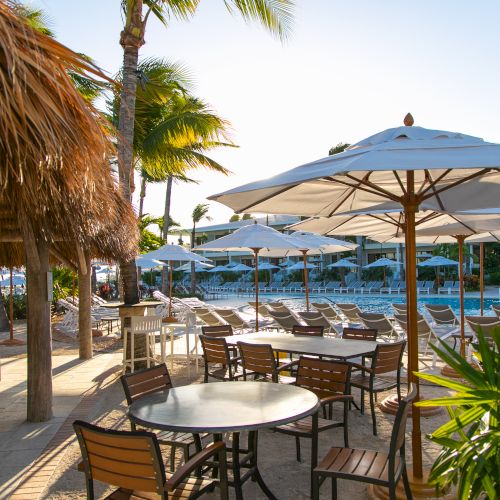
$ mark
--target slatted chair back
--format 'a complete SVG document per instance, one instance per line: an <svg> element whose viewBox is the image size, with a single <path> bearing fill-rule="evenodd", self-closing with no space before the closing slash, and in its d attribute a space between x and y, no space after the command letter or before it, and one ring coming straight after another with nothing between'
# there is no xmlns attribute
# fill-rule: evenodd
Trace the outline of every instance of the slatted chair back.
<svg viewBox="0 0 500 500"><path fill-rule="evenodd" d="M459 321L458 319L449 305L433 304L425 304L425 308L429 313L435 323L441 325L451 325L453 326L458 325Z"/></svg>
<svg viewBox="0 0 500 500"><path fill-rule="evenodd" d="M226 322L212 311L207 308L196 307L192 309L198 318L206 324L210 326L216 326L225 324Z"/></svg>
<svg viewBox="0 0 500 500"><path fill-rule="evenodd" d="M406 304L397 303L393 303L392 306L395 311L396 314L405 315L407 314L407 308Z"/></svg>
<svg viewBox="0 0 500 500"><path fill-rule="evenodd" d="M161 332L162 324L162 320L161 316L152 315L150 316L132 316L130 326L131 334L152 333Z"/></svg>
<svg viewBox="0 0 500 500"><path fill-rule="evenodd" d="M341 319L337 312L332 306L331 304L323 303L316 303L314 302L310 304L315 308L315 309L323 314L324 317L330 321L341 321Z"/></svg>
<svg viewBox="0 0 500 500"><path fill-rule="evenodd" d="M277 381L277 366L271 345L267 344L253 344L241 342L237 343L241 357L243 370L245 374L248 371L264 375L270 375L273 377L273 381Z"/></svg>
<svg viewBox="0 0 500 500"><path fill-rule="evenodd" d="M268 309L268 310L272 311L285 312L289 314L291 313L290 309L284 304L281 302L269 302L265 304Z"/></svg>
<svg viewBox="0 0 500 500"><path fill-rule="evenodd" d="M321 360L313 358L304 357L300 357L297 372L296 382L295 385L305 388L315 393L320 399L332 396L349 394L350 390L350 385L351 365L348 363L329 360Z"/></svg>
<svg viewBox="0 0 500 500"><path fill-rule="evenodd" d="M375 341L377 340L377 333L378 335L377 329L369 328L353 328L347 327L343 329L342 336L343 339L352 340Z"/></svg>
<svg viewBox="0 0 500 500"><path fill-rule="evenodd" d="M298 314L307 325L312 326L322 326L324 329L329 330L331 329L331 326L327 319L324 317L322 313L318 311L312 312L299 312Z"/></svg>
<svg viewBox="0 0 500 500"><path fill-rule="evenodd" d="M359 317L367 328L376 330L379 335L387 335L392 336L397 334L392 324L384 314L380 313L370 313L362 312L364 313L359 313Z"/></svg>
<svg viewBox="0 0 500 500"><path fill-rule="evenodd" d="M259 315L260 315L265 318L270 318L269 311L263 302L258 302L257 305ZM248 303L254 310L256 307L256 302L248 302ZM272 284L269 286L273 286Z"/></svg>
<svg viewBox="0 0 500 500"><path fill-rule="evenodd" d="M245 328L249 328L251 326L233 310L231 309L226 309L218 308L220 309L215 309L215 313L234 328L239 329Z"/></svg>
<svg viewBox="0 0 500 500"><path fill-rule="evenodd" d="M305 325L307 326L299 325L294 325L292 330L292 334L296 335L307 336L311 336L322 337L324 334L324 326L317 326Z"/></svg>
<svg viewBox="0 0 500 500"><path fill-rule="evenodd" d="M205 363L214 363L221 364L226 366L230 366L230 356L228 346L226 341L224 337L212 337L204 335L199 335L201 342L205 360Z"/></svg>
<svg viewBox="0 0 500 500"><path fill-rule="evenodd" d="M492 311L494 312L497 317L500 317L500 304L492 304L491 307Z"/></svg>
<svg viewBox="0 0 500 500"><path fill-rule="evenodd" d="M480 331L487 337L491 337L492 330L500 327L500 318L493 316L464 316L467 322L471 328L476 334Z"/></svg>
<svg viewBox="0 0 500 500"><path fill-rule="evenodd" d="M407 341L405 341L391 343L377 344L372 360L372 365L371 367L375 375L396 371L401 367L403 353Z"/></svg>
<svg viewBox="0 0 500 500"><path fill-rule="evenodd" d="M150 394L172 388L173 384L166 365L162 364L139 371L122 375L120 379L129 405L141 397Z"/></svg>
<svg viewBox="0 0 500 500"><path fill-rule="evenodd" d="M389 453L390 460L394 465L394 460L398 451L404 456L404 452L406 440L405 431L406 433L406 426L410 410L414 400L415 400L417 393L416 386L409 386L409 390L408 395L400 400L393 427L391 438Z"/></svg>
<svg viewBox="0 0 500 500"><path fill-rule="evenodd" d="M75 421L73 426L77 435L83 459L83 465L87 480L92 488L92 481L97 480L107 484L126 489L158 494L162 498L168 498L164 488L166 477L162 462L162 458L157 438L153 433L142 431L136 432L108 430L80 421Z"/></svg>
<svg viewBox="0 0 500 500"><path fill-rule="evenodd" d="M286 331L290 331L294 328L292 327L297 324L297 319L291 313L284 311L275 311L269 310L269 314L276 323Z"/></svg>
<svg viewBox="0 0 500 500"><path fill-rule="evenodd" d="M350 303L336 303L337 307L341 310L345 317L350 321L359 322L358 314L362 312L360 308L356 304Z"/></svg>
<svg viewBox="0 0 500 500"><path fill-rule="evenodd" d="M217 325L215 326L202 326L201 328L203 336L210 337L222 337L233 336L233 329L231 325Z"/></svg>

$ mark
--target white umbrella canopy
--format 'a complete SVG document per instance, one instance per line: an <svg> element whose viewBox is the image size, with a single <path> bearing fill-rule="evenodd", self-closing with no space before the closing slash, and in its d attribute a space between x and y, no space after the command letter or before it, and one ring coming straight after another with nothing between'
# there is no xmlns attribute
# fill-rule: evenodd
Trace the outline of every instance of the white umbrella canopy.
<svg viewBox="0 0 500 500"><path fill-rule="evenodd" d="M302 270L304 269L304 266L306 266L308 270L314 269L317 267L313 264L308 262L304 265L303 263L299 262L296 263L286 268L287 271L291 271Z"/></svg>
<svg viewBox="0 0 500 500"><path fill-rule="evenodd" d="M201 251L208 250L226 252L234 251L249 250L253 252L255 257L255 301L258 302L258 256L260 251L264 249L300 249L304 246L293 238L267 226L255 223L240 228L232 233L212 241L199 246L195 249ZM256 308L256 332L259 328L258 308Z"/></svg>
<svg viewBox="0 0 500 500"><path fill-rule="evenodd" d="M392 260L387 258L380 258L375 261L371 263L364 266L362 267L365 269L380 267L384 267L397 266L402 265L402 263L397 261Z"/></svg>
<svg viewBox="0 0 500 500"><path fill-rule="evenodd" d="M196 262L195 267L195 272L203 272L211 270L214 266L210 264L202 262ZM176 271L182 271L190 273L192 270L191 265L192 264L188 262L188 263L182 265L173 270Z"/></svg>
<svg viewBox="0 0 500 500"><path fill-rule="evenodd" d="M478 138L457 133L413 127L413 118L409 113L404 120L405 126L386 130L359 142L343 152L299 167L267 179L244 185L211 197L238 212L250 211L277 214L288 214L329 217L334 214L372 211L397 212L403 210L405 222L407 279L408 349L408 370L411 382L417 386L417 402L419 398L419 380L414 374L419 370L418 357L415 215L420 210L452 212L496 208L500 206L498 191L500 184L500 145L488 143ZM420 415L419 407L415 407L412 416L413 423L412 444L414 477L423 478ZM461 348L463 353L465 346L462 337Z"/></svg>
<svg viewBox="0 0 500 500"><path fill-rule="evenodd" d="M254 270L254 268L246 265L242 263L240 263L230 269L232 273L233 272L246 272Z"/></svg>
<svg viewBox="0 0 500 500"><path fill-rule="evenodd" d="M166 244L156 250L143 254L143 256L149 258L162 261L187 261L210 262L207 258L196 254L179 245L170 244Z"/></svg>
<svg viewBox="0 0 500 500"><path fill-rule="evenodd" d="M141 267L143 269L150 269L164 265L164 263L160 261L155 259L149 258L143 255L139 255L136 259L136 265L137 267Z"/></svg>
<svg viewBox="0 0 500 500"><path fill-rule="evenodd" d="M359 265L346 259L341 259L329 265L328 264L327 268L356 268L360 267Z"/></svg>
<svg viewBox="0 0 500 500"><path fill-rule="evenodd" d="M226 266L219 266L221 265L217 266L208 270L207 272L212 273L223 272L227 272L228 270Z"/></svg>
<svg viewBox="0 0 500 500"><path fill-rule="evenodd" d="M259 269L262 270L269 270L280 269L280 267L267 262L264 262L259 264Z"/></svg>
<svg viewBox="0 0 500 500"><path fill-rule="evenodd" d="M425 261L419 263L416 265L423 267L428 267L449 266L458 266L460 262L452 260L442 256L435 256Z"/></svg>

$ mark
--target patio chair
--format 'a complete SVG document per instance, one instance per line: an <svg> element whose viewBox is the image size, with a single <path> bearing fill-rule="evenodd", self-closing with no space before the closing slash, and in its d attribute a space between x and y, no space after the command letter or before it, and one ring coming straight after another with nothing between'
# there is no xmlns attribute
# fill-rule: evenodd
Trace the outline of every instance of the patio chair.
<svg viewBox="0 0 500 500"><path fill-rule="evenodd" d="M370 329L375 329L379 336L386 336L390 338L399 338L399 335L394 326L388 318L382 313L377 313L361 312L357 315L362 321L365 326Z"/></svg>
<svg viewBox="0 0 500 500"><path fill-rule="evenodd" d="M337 479L344 479L380 485L389 488L389 498L396 499L396 486L402 476L406 498L411 500L412 496L407 473L405 454L406 426L410 408L417 394L415 386L409 390L409 394L400 401L392 431L388 453L363 449L357 449L332 447L313 471L312 478L312 500L319 500L319 491L321 482L327 478L331 478L332 484L332 500L337 500Z"/></svg>
<svg viewBox="0 0 500 500"><path fill-rule="evenodd" d="M379 289L380 294L385 293L392 293L397 291L399 286L400 282L399 280L393 280L389 282L388 281L387 286L383 286Z"/></svg>
<svg viewBox="0 0 500 500"><path fill-rule="evenodd" d="M220 488L220 497L224 500L228 499L228 485L225 443L219 440L196 454L174 473L166 473L163 462L158 440L154 433L143 431L132 432L106 429L78 420L72 423L78 439L83 460L83 468L86 478L87 495L90 500L94 498L94 480L118 487L108 498L124 499L133 498L156 498L160 499L179 498L197 498L207 492L212 491L217 484ZM210 458L216 462L220 479L193 476L192 473L199 470Z"/></svg>
<svg viewBox="0 0 500 500"><path fill-rule="evenodd" d="M336 305L340 310L347 320L356 323L360 323L360 318L359 320L358 314L362 312L360 308L356 304L350 303L336 303Z"/></svg>
<svg viewBox="0 0 500 500"><path fill-rule="evenodd" d="M492 336L493 330L500 327L500 318L495 316L465 316L466 321L470 327L474 332L477 336L479 329L483 334L485 338L488 342L493 342Z"/></svg>
<svg viewBox="0 0 500 500"><path fill-rule="evenodd" d="M331 304L325 303L312 302L311 305L313 307L318 311L322 313L328 321L333 322L342 322L342 319L338 313Z"/></svg>
<svg viewBox="0 0 500 500"><path fill-rule="evenodd" d="M295 385L312 391L320 398L320 402L325 411L327 406L329 407L329 418L321 418L311 416L274 428L277 432L294 436L296 443L296 458L300 463L301 457L300 438L307 438L312 439L311 456L311 473L317 463L318 457L317 442L319 433L335 428L342 427L344 436L344 445L348 447L348 417L349 403L352 399L350 392L350 367L349 363L327 360L321 360L301 357L298 364L297 377ZM343 403L343 418L339 420L333 420L332 407L335 403Z"/></svg>
<svg viewBox="0 0 500 500"><path fill-rule="evenodd" d="M271 344L254 344L239 342L237 344L240 352L243 371L243 379L246 380L248 375L253 375L255 379L262 377L266 380L276 383L281 383L290 384L295 382L295 378L287 376L281 375L281 371L289 371L298 363L295 361L278 366L272 348Z"/></svg>
<svg viewBox="0 0 500 500"><path fill-rule="evenodd" d="M292 335L312 336L319 337L323 337L324 333L324 327L322 326L298 325L294 325L292 331Z"/></svg>
<svg viewBox="0 0 500 500"><path fill-rule="evenodd" d="M432 281L418 281L417 284L417 293L426 293L429 295L431 291L434 287L434 282Z"/></svg>
<svg viewBox="0 0 500 500"><path fill-rule="evenodd" d="M168 370L165 364L160 365L133 373L122 375L120 379L126 397L127 405L130 405L143 396L167 390L173 388L173 384ZM171 447L170 460L170 466L172 470L175 468L175 451L178 447L182 449L185 461L187 462L191 456L190 449L193 445L198 452L202 447L201 441L207 434L202 435L179 432L165 431L156 431L156 435L160 444ZM137 429L134 422L130 420L131 431L136 431Z"/></svg>
<svg viewBox="0 0 500 500"><path fill-rule="evenodd" d="M252 330L255 328L255 321L247 321L242 318L234 309L226 309L218 308L213 311L219 316L227 323L232 326L235 330L239 331Z"/></svg>
<svg viewBox="0 0 500 500"><path fill-rule="evenodd" d="M209 326L218 326L226 324L226 321L225 321L213 311L207 308L199 307L195 307L191 309L195 314L199 320L200 320L204 323Z"/></svg>
<svg viewBox="0 0 500 500"><path fill-rule="evenodd" d="M343 329L342 338L348 340L377 341L377 329L369 328L351 328L347 327Z"/></svg>
<svg viewBox="0 0 500 500"><path fill-rule="evenodd" d="M491 308L495 315L500 318L500 304L491 304Z"/></svg>
<svg viewBox="0 0 500 500"><path fill-rule="evenodd" d="M402 358L406 341L394 342L396 343L378 344L371 360L371 366L357 365L360 370L351 376L351 386L361 389L361 413L364 414L364 395L366 390L369 393L373 427L373 434L377 436L375 405L375 395L380 392L384 392L393 388L397 388L398 401L401 401L400 383L402 363ZM383 379L378 376L380 375L396 371L396 380Z"/></svg>
<svg viewBox="0 0 500 500"><path fill-rule="evenodd" d="M292 314L288 312L274 311L270 309L269 312L270 315L281 329L287 332L292 332L293 326L299 323L296 317Z"/></svg>
<svg viewBox="0 0 500 500"><path fill-rule="evenodd" d="M298 314L305 324L311 326L319 326L323 327L325 331L329 333L333 333L337 334L337 332L333 326L325 317L321 312L317 311L311 312L299 312Z"/></svg>
<svg viewBox="0 0 500 500"><path fill-rule="evenodd" d="M224 381L233 381L243 376L243 371L239 369L238 364L241 358L239 357L231 356L230 349L224 336L215 336L199 335L200 340L202 345L204 362L204 383L208 383L209 377ZM210 364L217 365L210 370Z"/></svg>
<svg viewBox="0 0 500 500"><path fill-rule="evenodd" d="M448 304L445 305L441 304L425 304L424 306L428 312L431 317L433 321L436 325L444 325L452 327L457 327L461 324L454 312Z"/></svg>
<svg viewBox="0 0 500 500"><path fill-rule="evenodd" d="M454 285L454 282L452 281L445 281L442 287L438 287L438 294L445 293L451 294L452 289Z"/></svg>

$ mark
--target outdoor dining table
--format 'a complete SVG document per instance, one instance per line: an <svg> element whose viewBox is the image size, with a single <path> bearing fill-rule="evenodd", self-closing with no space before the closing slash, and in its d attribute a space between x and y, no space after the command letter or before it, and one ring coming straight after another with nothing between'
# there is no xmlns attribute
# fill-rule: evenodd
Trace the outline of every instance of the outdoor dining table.
<svg viewBox="0 0 500 500"><path fill-rule="evenodd" d="M222 433L232 432L232 460L229 465L233 473L233 479L228 483L235 488L235 493L238 500L242 500L242 485L248 478L253 478L268 498L272 499L276 498L266 485L258 468L258 429L272 428L316 414L320 406L319 398L312 392L296 386L257 382L215 382L213 383L182 386L142 397L129 406L128 415L131 420L145 427L168 431L185 432L197 434L206 433L213 434L215 440L222 440ZM248 432L248 443L246 449L240 449L240 434L243 430Z"/></svg>
<svg viewBox="0 0 500 500"><path fill-rule="evenodd" d="M320 337L283 333L259 332L225 337L228 345L235 345L239 342L244 342L254 344L271 344L273 351L293 354L314 355L324 357L329 357L342 360L346 360L363 356L368 356L374 352L378 343L374 341L351 340L328 337Z"/></svg>

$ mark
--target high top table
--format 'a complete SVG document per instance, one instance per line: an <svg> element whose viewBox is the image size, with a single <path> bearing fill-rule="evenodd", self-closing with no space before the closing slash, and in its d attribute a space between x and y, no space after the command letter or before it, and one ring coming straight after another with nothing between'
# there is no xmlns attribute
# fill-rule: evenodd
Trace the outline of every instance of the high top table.
<svg viewBox="0 0 500 500"><path fill-rule="evenodd" d="M346 360L363 356L370 356L375 350L378 342L334 338L330 337L321 337L302 335L298 335L275 333L258 332L224 337L229 345L236 345L239 341L254 344L271 344L273 351L294 354L314 355L324 357L328 357L342 360Z"/></svg>
<svg viewBox="0 0 500 500"><path fill-rule="evenodd" d="M212 433L216 440L222 440L222 432L232 432L232 459L229 465L233 472L233 479L229 484L235 488L236 499L242 500L242 485L248 478L254 478L269 499L276 499L265 483L257 466L258 429L271 428L317 414L320 404L318 397L311 391L296 386L259 382L216 382L214 383L187 385L142 397L129 406L128 415L132 421L143 426L161 430L194 433ZM240 450L239 434L243 431L248 431L248 449ZM247 470L242 475L242 468ZM317 447L317 441L312 444Z"/></svg>

